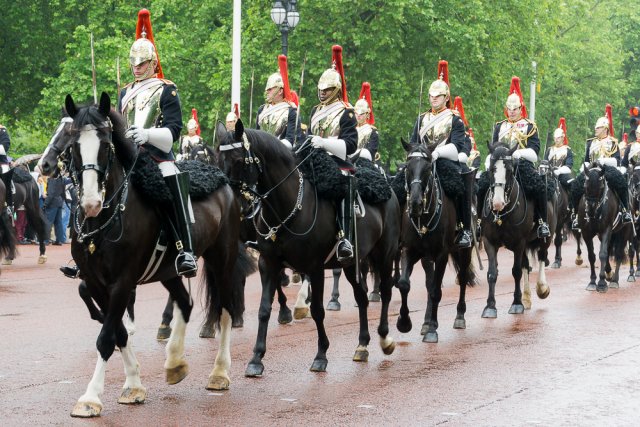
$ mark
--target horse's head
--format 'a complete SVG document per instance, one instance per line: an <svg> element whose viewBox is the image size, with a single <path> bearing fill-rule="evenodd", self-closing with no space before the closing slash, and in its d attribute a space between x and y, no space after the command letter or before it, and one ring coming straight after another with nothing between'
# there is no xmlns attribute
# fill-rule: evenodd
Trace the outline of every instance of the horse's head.
<svg viewBox="0 0 640 427"><path fill-rule="evenodd" d="M61 121L38 163L38 166L43 175L50 176L63 167L67 168L70 160L69 153L70 138L68 138L68 134L73 122L72 118L65 116Z"/></svg>
<svg viewBox="0 0 640 427"><path fill-rule="evenodd" d="M243 123L239 118L235 125L235 132L228 131L222 123L218 122L216 128L216 137L218 164L220 168L229 178L234 186L242 184L248 186L255 186L260 168L260 159L252 154L251 145L245 132Z"/></svg>
<svg viewBox="0 0 640 427"><path fill-rule="evenodd" d="M71 127L63 139L68 139L65 143L69 145L71 152L69 171L79 189L79 204L87 217L96 217L102 209L106 190L105 186L114 156L114 148L112 140L113 130L110 114L111 109L109 96L103 92L101 97L99 106L93 105L77 107L70 94L66 96L65 103L66 109L73 122Z"/></svg>
<svg viewBox="0 0 640 427"><path fill-rule="evenodd" d="M499 212L502 211L509 202L508 197L511 187L507 187L514 181L514 168L512 155L517 146L511 149L504 145L500 144L490 145L490 161L488 173L489 173L490 187L493 193L492 202L492 209Z"/></svg>
<svg viewBox="0 0 640 427"><path fill-rule="evenodd" d="M585 180L584 187L585 209L589 216L594 216L597 208L601 205L606 193L606 182L604 174L604 168L597 166L589 167L586 163L584 167Z"/></svg>
<svg viewBox="0 0 640 427"><path fill-rule="evenodd" d="M429 193L429 189L433 188L433 178L432 167L433 163L432 156L432 152L433 148L420 144L413 146L404 146L408 151L405 172L409 213L412 218L417 218L421 216L425 207Z"/></svg>

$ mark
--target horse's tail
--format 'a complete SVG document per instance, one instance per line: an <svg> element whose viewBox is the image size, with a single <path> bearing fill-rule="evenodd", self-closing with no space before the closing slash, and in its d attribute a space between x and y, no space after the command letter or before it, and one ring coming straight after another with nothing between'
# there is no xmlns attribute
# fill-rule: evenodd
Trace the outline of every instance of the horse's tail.
<svg viewBox="0 0 640 427"><path fill-rule="evenodd" d="M4 258L7 254L8 255L14 256L16 251L17 243L17 239L14 227L13 227L11 219L5 209L0 214L0 258Z"/></svg>
<svg viewBox="0 0 640 427"><path fill-rule="evenodd" d="M244 310L244 289L246 277L258 270L257 269L256 262L242 243L238 240L238 255L232 272L231 281L231 292L224 297L220 285L215 279L214 267L205 263L205 275L207 283L205 287L206 302L205 307L206 319L205 324L210 325L215 324L217 327L223 307L228 310L233 323L241 322Z"/></svg>
<svg viewBox="0 0 640 427"><path fill-rule="evenodd" d="M458 285L464 284L469 287L474 287L477 283L477 278L474 265L473 266L472 258L473 248L466 250L460 250L452 252L450 258L454 267L457 277L459 278Z"/></svg>

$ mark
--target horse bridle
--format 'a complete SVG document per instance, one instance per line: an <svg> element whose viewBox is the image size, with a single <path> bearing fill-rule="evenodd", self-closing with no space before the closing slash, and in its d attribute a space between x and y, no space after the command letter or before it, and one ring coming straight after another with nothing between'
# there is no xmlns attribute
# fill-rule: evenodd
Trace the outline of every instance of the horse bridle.
<svg viewBox="0 0 640 427"><path fill-rule="evenodd" d="M602 188L602 195L594 197L587 196L586 191L584 196L585 198L585 219L587 220L591 219L589 213L593 212L595 216L598 216L597 212L607 202L608 198L608 184L604 176L605 175L599 175L599 180L603 180L604 184ZM594 170L601 171L600 167L595 167L589 170ZM585 183L589 180L588 174L585 174Z"/></svg>
<svg viewBox="0 0 640 427"><path fill-rule="evenodd" d="M418 218L417 224L409 214L410 222L418 234L422 236L431 230L435 229L438 225L442 212L442 195L441 183L436 178L436 172L435 161L431 165L432 171L427 182L424 186L422 197L422 213ZM405 182L407 194L407 199L409 199L411 186L416 184L423 185L421 179L415 178L409 183ZM428 160L429 156L425 153L421 151L409 153L408 158L422 158ZM433 206L432 205L435 201L435 208L424 225L422 223L422 217L429 214ZM427 194L433 195L427 201ZM407 203L407 212L409 208L409 203Z"/></svg>
<svg viewBox="0 0 640 427"><path fill-rule="evenodd" d="M492 156L490 168L491 169L490 178L490 183L489 190L485 198L485 202L483 208L483 217L487 217L490 212L493 216L493 222L502 225L502 219L511 213L516 208L521 189L516 180L516 176L518 171L518 165L513 171L511 182L516 182L516 185L508 185L508 182L502 183L495 183L494 168L495 162L499 160L512 162L512 155L494 158ZM490 201L493 196L493 192L496 187L504 187L505 208L509 207L508 209L504 209L497 213L494 209L490 208ZM512 195L514 187L518 189L514 199L510 197ZM526 216L526 208L523 217L516 225L520 225L524 220ZM527 197L524 197L525 206L527 202ZM512 200L514 200L510 207L509 206Z"/></svg>

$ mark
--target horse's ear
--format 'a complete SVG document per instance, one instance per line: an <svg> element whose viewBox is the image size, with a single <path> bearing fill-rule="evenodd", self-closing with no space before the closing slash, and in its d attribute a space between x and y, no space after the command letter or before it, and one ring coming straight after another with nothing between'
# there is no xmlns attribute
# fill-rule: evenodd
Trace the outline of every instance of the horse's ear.
<svg viewBox="0 0 640 427"><path fill-rule="evenodd" d="M65 99L65 109L70 118L74 118L77 113L77 109L73 100L72 96L68 93Z"/></svg>
<svg viewBox="0 0 640 427"><path fill-rule="evenodd" d="M102 92L100 99L99 110L99 111L103 116L107 116L110 111L111 107L110 103L110 99L109 95L105 92Z"/></svg>
<svg viewBox="0 0 640 427"><path fill-rule="evenodd" d="M401 142L404 149L408 154L410 152L412 148L411 144L407 143L403 137L401 137Z"/></svg>
<svg viewBox="0 0 640 427"><path fill-rule="evenodd" d="M489 151L489 153L493 153L496 147L496 144L494 144L490 141L488 141L487 144Z"/></svg>
<svg viewBox="0 0 640 427"><path fill-rule="evenodd" d="M590 167L588 163L586 161L583 165L583 169L585 176L589 174L588 173L590 169Z"/></svg>
<svg viewBox="0 0 640 427"><path fill-rule="evenodd" d="M237 119L235 126L234 139L237 142L241 142L244 132L244 125L241 119Z"/></svg>
<svg viewBox="0 0 640 427"><path fill-rule="evenodd" d="M216 124L215 131L215 149L219 146L224 142L226 134L227 134L227 130L225 126L222 122L218 121Z"/></svg>

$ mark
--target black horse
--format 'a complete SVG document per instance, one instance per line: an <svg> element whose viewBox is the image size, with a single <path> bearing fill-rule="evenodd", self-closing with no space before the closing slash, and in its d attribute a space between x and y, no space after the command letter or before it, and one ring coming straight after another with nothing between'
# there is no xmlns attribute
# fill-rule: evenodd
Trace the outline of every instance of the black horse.
<svg viewBox="0 0 640 427"><path fill-rule="evenodd" d="M631 209L634 221L633 222L634 232L629 245L629 250L628 252L630 268L629 275L627 281L631 282L635 281L635 277L640 277L640 168L635 169L635 164L632 164L632 168L630 168L629 189Z"/></svg>
<svg viewBox="0 0 640 427"><path fill-rule="evenodd" d="M15 168L2 175L2 180L6 191L2 191L3 196L7 202L11 204L12 212L20 206L24 206L27 220L29 224L35 232L38 239L39 251L38 264L43 264L47 261L45 241L50 238L46 234L46 221L42 209L40 208L38 184L28 172L22 169ZM16 255L15 247L7 252L2 265L11 265ZM15 194L8 195L7 191L11 191L11 185L12 180L15 191Z"/></svg>
<svg viewBox="0 0 640 427"><path fill-rule="evenodd" d="M142 403L146 397L146 391L141 383L138 364L122 319L132 291L138 283L161 281L175 302L175 326L167 344L166 377L169 384L180 382L188 373L188 366L184 358L184 334L192 309L191 296L176 272L174 262L177 252L175 245L165 243L166 253L160 255L167 206L149 202L136 186L131 185L131 176L143 150L124 137L125 123L121 115L111 108L109 96L103 92L99 105L78 108L68 94L65 104L67 113L75 120L63 137L71 139L69 171L79 190L79 209L76 213L72 233L72 254L81 271L92 299L96 301L105 318L97 342L99 357L94 375L84 395L79 398L71 416L89 417L99 415L102 409L101 394L107 362L117 345L120 349L127 377L119 403ZM208 317L219 323L221 330L221 344L207 389L225 389L229 387L230 345L231 320L239 316L231 279L235 268L242 264L235 259L246 255L238 250L239 209L230 186L224 185L193 204L196 221L194 225L194 245L196 254L204 259L204 278L207 293L206 308ZM149 274L148 267L155 258L158 267Z"/></svg>
<svg viewBox="0 0 640 427"><path fill-rule="evenodd" d="M190 144L183 146L183 154L185 160L197 160L207 164L215 164L216 162L215 151L203 143L201 144L196 144L192 145Z"/></svg>
<svg viewBox="0 0 640 427"><path fill-rule="evenodd" d="M259 264L263 291L259 312L259 329L253 356L244 375L253 377L262 375L264 368L262 360L266 351L266 338L272 303L282 268L286 266L309 276L312 290L311 313L318 330L318 350L311 367L311 371L326 371L329 341L324 328L324 308L322 303L324 292L324 269L339 267L334 254L337 239L336 208L333 201L318 197L316 189L299 170L294 157L275 137L263 131L245 129L239 119L234 132L227 132L222 123L217 126L220 165L234 184L251 191L260 203L260 209L254 218L258 238L257 246L260 253ZM357 246L360 259L369 258L381 276L382 311L378 331L382 349L387 355L393 352L396 343L388 335L388 308L392 290L391 263L397 248L397 237L399 230L399 208L395 195L386 201L375 205L365 204L366 215L358 220ZM352 287L358 307L360 324L359 343L354 356L355 361L368 361L369 335L367 317L367 296L354 263L343 270Z"/></svg>
<svg viewBox="0 0 640 427"><path fill-rule="evenodd" d="M609 287L618 288L619 272L620 266L625 257L625 249L633 233L632 224L622 222L619 212L619 200L616 194L609 186L605 177L610 166L596 166L590 167L585 164L584 171L585 180L584 185L584 195L580 201L578 211L578 223L587 248L591 272L589 284L586 289L590 291L606 292ZM596 280L595 263L596 259L593 240L596 235L600 239L600 246L599 256L600 264L600 271L597 284ZM616 268L612 271L610 263L610 258L614 258ZM618 174L612 173L613 179L624 179Z"/></svg>
<svg viewBox="0 0 640 427"><path fill-rule="evenodd" d="M497 265L497 252L502 245L514 253L512 272L515 282L514 299L509 311L510 314L522 314L525 308L531 308L529 284L529 263L528 252L537 251L538 269L539 273L536 290L539 297L543 299L549 295L550 289L547 284L544 270L548 249L553 237L544 240L537 237L534 221L533 203L525 196L523 188L516 178L518 166L511 157L517 146L511 149L501 144L490 145L490 167L487 173L489 181L489 191L479 197L479 215L481 222L483 244L488 257L489 266L487 274L489 293L486 306L482 314L484 318L497 318L495 291L498 272ZM548 214L550 230L555 230L555 217L552 204L548 203ZM524 298L521 288L521 279L524 274Z"/></svg>
<svg viewBox="0 0 640 427"><path fill-rule="evenodd" d="M454 244L456 229L456 216L455 201L444 192L442 182L437 176L436 165L432 158L433 146L417 145L412 146L403 142L404 147L407 152L407 162L405 172L408 193L407 212L403 215L402 252L402 275L397 285L403 298L397 325L400 332L408 332L412 328L407 300L410 289L410 277L414 266L420 259L426 274L426 285L428 292L428 302L421 334L424 342L438 342L438 310L442 295L442 282L449 257L452 261L456 272L460 290L454 329L466 329L466 324L464 316L466 311L465 293L466 287L475 285L475 273L471 262L472 248L458 249Z"/></svg>

